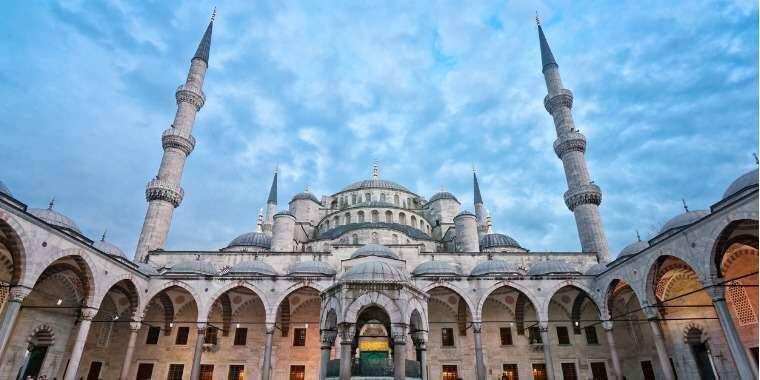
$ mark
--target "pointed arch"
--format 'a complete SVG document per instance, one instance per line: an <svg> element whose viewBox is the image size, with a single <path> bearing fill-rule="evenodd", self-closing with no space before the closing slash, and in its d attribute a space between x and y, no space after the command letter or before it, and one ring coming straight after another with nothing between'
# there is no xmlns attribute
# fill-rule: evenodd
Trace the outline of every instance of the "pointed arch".
<svg viewBox="0 0 760 380"><path fill-rule="evenodd" d="M3 240L0 243L4 244L10 253L12 262L12 267L10 281L10 285L23 284L31 287L35 281L30 281L27 273L32 270L28 266L28 250L32 249L33 245L27 233L18 221L10 214L4 210L0 210L0 236Z"/></svg>

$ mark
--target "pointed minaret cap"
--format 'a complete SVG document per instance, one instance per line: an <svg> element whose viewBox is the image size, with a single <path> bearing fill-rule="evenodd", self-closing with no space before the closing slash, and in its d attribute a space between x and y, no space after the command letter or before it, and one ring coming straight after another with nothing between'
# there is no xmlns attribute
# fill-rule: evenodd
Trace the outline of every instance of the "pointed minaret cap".
<svg viewBox="0 0 760 380"><path fill-rule="evenodd" d="M216 8L214 8L210 21L204 34L199 44L193 59L197 58L202 60L208 65L210 49L211 45L211 39L213 24L216 14Z"/></svg>
<svg viewBox="0 0 760 380"><path fill-rule="evenodd" d="M474 193L474 204L483 204L483 202L480 190L476 173L476 171L473 167L473 173Z"/></svg>
<svg viewBox="0 0 760 380"><path fill-rule="evenodd" d="M273 179L267 201L267 204L277 204L277 184L278 168L276 167L274 171L274 174Z"/></svg>
<svg viewBox="0 0 760 380"><path fill-rule="evenodd" d="M538 29L540 45L542 64L542 70L545 70L549 65L553 65L558 66L556 61L551 51L543 31L540 22L540 20L537 13L536 17L536 21Z"/></svg>

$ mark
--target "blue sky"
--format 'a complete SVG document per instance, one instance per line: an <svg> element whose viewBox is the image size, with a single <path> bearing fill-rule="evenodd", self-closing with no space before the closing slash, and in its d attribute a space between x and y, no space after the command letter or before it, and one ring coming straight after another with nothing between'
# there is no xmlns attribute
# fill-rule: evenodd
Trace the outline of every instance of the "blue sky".
<svg viewBox="0 0 760 380"><path fill-rule="evenodd" d="M537 9L566 85L575 94L575 124L588 138L587 160L591 176L603 189L602 217L613 255L635 238L635 229L649 237L669 218L681 212L681 197L694 209L709 208L734 178L753 168L758 138L758 13L756 1L612 2L582 1L390 2L282 2L254 1L123 2L115 1L16 2L6 5L0 29L0 114L0 177L18 198L33 207L45 207L51 195L57 197L56 209L73 218L92 239L108 228L110 240L132 254L145 212L144 185L156 173L161 156L160 134L172 121L175 112L174 89L182 82L213 5L218 7L205 90L208 101L199 114L193 132L198 142L184 173L185 202L175 212L168 249L217 249L255 226L257 210L264 205L273 168L280 164L280 207L307 184L317 195L334 193L349 182L370 177L372 159L379 159L381 174L429 198L442 184L472 209L471 166L477 165L486 206L493 214L495 226L532 250L580 250L574 219L561 200L566 187L561 163L553 153L554 127L541 102L545 94L534 16Z"/></svg>

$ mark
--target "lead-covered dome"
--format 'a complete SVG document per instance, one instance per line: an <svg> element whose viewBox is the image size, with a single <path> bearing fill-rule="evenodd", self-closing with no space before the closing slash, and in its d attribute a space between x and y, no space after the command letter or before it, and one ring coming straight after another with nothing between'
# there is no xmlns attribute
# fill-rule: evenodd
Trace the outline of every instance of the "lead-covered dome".
<svg viewBox="0 0 760 380"><path fill-rule="evenodd" d="M12 194L9 188L1 181L0 182L0 193L10 196L12 196Z"/></svg>
<svg viewBox="0 0 760 380"><path fill-rule="evenodd" d="M692 211L688 211L674 217L667 221L660 230L659 233L661 234L671 230L683 228L690 225L694 223L698 220L708 215L709 215L709 211L703 210L696 210Z"/></svg>
<svg viewBox="0 0 760 380"><path fill-rule="evenodd" d="M541 261L534 264L531 267L528 271L528 275L533 276L551 275L560 274L581 274L578 270L565 261L561 260L550 260L548 261Z"/></svg>
<svg viewBox="0 0 760 380"><path fill-rule="evenodd" d="M508 235L497 233L490 233L483 236L480 240L480 249L498 248L505 247L522 249L519 243Z"/></svg>
<svg viewBox="0 0 760 380"><path fill-rule="evenodd" d="M399 259L398 255L397 255L384 245L378 244L366 244L355 251L349 258L353 259L372 256L388 258L393 259Z"/></svg>
<svg viewBox="0 0 760 380"><path fill-rule="evenodd" d="M306 191L299 193L294 196L291 201L302 200L310 200L316 203L321 204L321 203L314 194L311 193L307 191Z"/></svg>
<svg viewBox="0 0 760 380"><path fill-rule="evenodd" d="M242 247L254 247L266 249L270 249L271 245L271 239L272 238L261 232L250 232L241 235L232 240L229 244L227 248Z"/></svg>
<svg viewBox="0 0 760 380"><path fill-rule="evenodd" d="M386 180L377 178L373 178L373 179L358 181L351 184L343 188L340 192L364 189L375 188L391 190L397 190L406 192L410 193L412 192L403 186L391 181Z"/></svg>
<svg viewBox="0 0 760 380"><path fill-rule="evenodd" d="M632 256L648 248L649 246L649 242L645 240L643 241L637 241L628 245L621 250L617 257L620 258L625 257Z"/></svg>
<svg viewBox="0 0 760 380"><path fill-rule="evenodd" d="M747 188L752 187L758 187L758 170L757 168L742 175L732 182L726 190L723 195L722 199L725 199Z"/></svg>
<svg viewBox="0 0 760 380"><path fill-rule="evenodd" d="M73 220L66 216L52 209L52 201L51 204L47 209L35 208L29 209L28 212L49 224L60 228L70 230L75 232L81 234L81 232L79 228Z"/></svg>
<svg viewBox="0 0 760 380"><path fill-rule="evenodd" d="M607 266L602 263L598 263L593 265L587 270L586 269L585 275L594 276L595 276L604 272L607 270Z"/></svg>
<svg viewBox="0 0 760 380"><path fill-rule="evenodd" d="M165 274L191 274L207 276L212 276L217 274L217 270L212 263L204 260L188 260L179 262L173 265Z"/></svg>
<svg viewBox="0 0 760 380"><path fill-rule="evenodd" d="M374 260L361 263L352 267L341 278L341 282L369 283L406 282L410 280L408 275L385 261Z"/></svg>
<svg viewBox="0 0 760 380"><path fill-rule="evenodd" d="M119 257L126 258L125 253L117 246L105 240L105 236L99 240L92 243L93 247L105 253L110 255Z"/></svg>
<svg viewBox="0 0 760 380"><path fill-rule="evenodd" d="M471 276L481 277L482 276L494 276L515 275L519 275L521 274L518 268L514 265L504 260L492 259L494 260L489 260L478 263L471 271Z"/></svg>
<svg viewBox="0 0 760 380"><path fill-rule="evenodd" d="M451 193L446 191L442 191L433 195L428 202L432 202L445 199L457 201L455 202L459 203L458 199Z"/></svg>
<svg viewBox="0 0 760 380"><path fill-rule="evenodd" d="M463 275L459 265L447 261L434 260L420 263L412 272L412 276L430 276L434 277L443 276L459 276Z"/></svg>
<svg viewBox="0 0 760 380"><path fill-rule="evenodd" d="M302 261L289 266L287 274L291 276L334 276L337 272L328 262L319 261Z"/></svg>
<svg viewBox="0 0 760 380"><path fill-rule="evenodd" d="M229 268L225 275L249 275L272 276L277 276L278 274L274 268L269 264L263 261L259 260L248 260L236 264Z"/></svg>

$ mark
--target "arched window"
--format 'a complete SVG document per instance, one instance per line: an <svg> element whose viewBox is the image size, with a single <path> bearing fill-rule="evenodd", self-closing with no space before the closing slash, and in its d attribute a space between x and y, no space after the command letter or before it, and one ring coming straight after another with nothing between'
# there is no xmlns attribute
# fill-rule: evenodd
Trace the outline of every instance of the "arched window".
<svg viewBox="0 0 760 380"><path fill-rule="evenodd" d="M392 223L393 221L393 215L391 211L386 211L385 214L385 222L388 223Z"/></svg>
<svg viewBox="0 0 760 380"><path fill-rule="evenodd" d="M417 222L416 217L412 215L410 218L411 224L411 225L413 228L417 228Z"/></svg>
<svg viewBox="0 0 760 380"><path fill-rule="evenodd" d="M352 237L352 244L357 245L355 244L359 244L358 236L357 234L353 234Z"/></svg>
<svg viewBox="0 0 760 380"><path fill-rule="evenodd" d="M398 244L399 241L398 236L399 235L393 234L392 235L392 241L394 244Z"/></svg>
<svg viewBox="0 0 760 380"><path fill-rule="evenodd" d="M386 195L385 193L381 193L380 196L380 200L381 202L385 202L386 200Z"/></svg>
<svg viewBox="0 0 760 380"><path fill-rule="evenodd" d="M407 224L406 223L406 215L402 212L400 213L399 214L399 223L403 225Z"/></svg>
<svg viewBox="0 0 760 380"><path fill-rule="evenodd" d="M371 203L371 193L365 193L365 202L369 203L370 201Z"/></svg>
<svg viewBox="0 0 760 380"><path fill-rule="evenodd" d="M351 222L351 215L350 213L346 213L344 217L345 223L346 224L350 224Z"/></svg>
<svg viewBox="0 0 760 380"><path fill-rule="evenodd" d="M355 193L354 192L351 196L352 201L351 202L352 204L356 204L357 202L357 194Z"/></svg>
<svg viewBox="0 0 760 380"><path fill-rule="evenodd" d="M324 223L325 229L326 230L330 228L330 222L329 220L325 220L325 225Z"/></svg>
<svg viewBox="0 0 760 380"><path fill-rule="evenodd" d="M371 236L371 239L372 243L376 244L379 243L378 236L379 235L375 232L373 232Z"/></svg>
<svg viewBox="0 0 760 380"><path fill-rule="evenodd" d="M357 215L358 215L358 221L359 223L363 223L365 220L364 216L364 212L363 211L359 211Z"/></svg>
<svg viewBox="0 0 760 380"><path fill-rule="evenodd" d="M376 210L372 210L371 215L373 224L374 223L378 223L379 221L379 212Z"/></svg>
<svg viewBox="0 0 760 380"><path fill-rule="evenodd" d="M399 198L398 194L395 194L394 197L394 203L395 205L399 205Z"/></svg>
<svg viewBox="0 0 760 380"><path fill-rule="evenodd" d="M340 217L336 215L337 216L334 216L333 220L333 224L336 228L340 223Z"/></svg>
<svg viewBox="0 0 760 380"><path fill-rule="evenodd" d="M333 200L331 203L331 207L332 209L336 209L338 207L338 203L337 200Z"/></svg>

